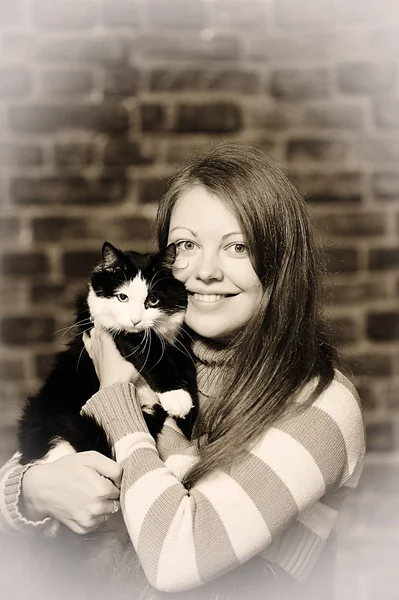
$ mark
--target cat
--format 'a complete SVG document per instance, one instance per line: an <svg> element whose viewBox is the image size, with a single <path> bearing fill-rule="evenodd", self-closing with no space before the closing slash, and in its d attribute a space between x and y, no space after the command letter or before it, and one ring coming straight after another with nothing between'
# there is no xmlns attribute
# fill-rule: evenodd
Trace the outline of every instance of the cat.
<svg viewBox="0 0 399 600"><path fill-rule="evenodd" d="M168 415L174 417L182 432L190 439L194 422L198 413L198 406L195 367L189 344L190 338L183 325L187 302L187 293L183 284L171 275L177 249L173 243L159 253L142 254L132 251L123 252L105 241L102 248L102 260L93 270L88 289L77 297L77 323L78 333L63 352L59 353L54 366L38 394L28 399L18 423L18 436L22 465L34 461L46 462L75 451L95 450L113 459L112 450L104 430L92 417L80 415L81 406L100 388L93 364L84 347L81 333L91 328L94 320L111 332L120 354L133 364L137 373L135 383L139 386L143 378L154 393L140 394L144 418L151 434L156 439Z"/></svg>
<svg viewBox="0 0 399 600"><path fill-rule="evenodd" d="M91 359L85 349L81 334L93 327L94 320L110 332L121 355L134 365L136 372L134 383L142 391L139 395L145 421L152 436L156 439L162 429L167 416L172 416L187 438L191 438L193 425L198 413L198 398L194 360L190 350L190 336L183 323L187 306L187 293L183 284L173 277L172 270L176 254L176 247L173 243L159 253L140 254L133 251L123 252L106 241L102 248L102 261L93 269L88 287L78 295L76 303L76 327L78 332L69 343L66 349L58 354L53 368L38 393L27 400L18 423L20 462L26 464L32 461L46 463L76 451L95 450L110 458L114 458L111 446L103 428L92 417L80 415L81 406L99 389L99 382ZM81 537L59 523L52 523L47 532L30 536L27 562L32 584L44 590L46 586L58 586L58 581L69 579L88 583L103 576L119 585L127 575L134 583L135 588L128 587L137 599L144 593L147 599L153 596L131 543L120 510L94 532ZM148 386L140 386L144 380Z"/></svg>

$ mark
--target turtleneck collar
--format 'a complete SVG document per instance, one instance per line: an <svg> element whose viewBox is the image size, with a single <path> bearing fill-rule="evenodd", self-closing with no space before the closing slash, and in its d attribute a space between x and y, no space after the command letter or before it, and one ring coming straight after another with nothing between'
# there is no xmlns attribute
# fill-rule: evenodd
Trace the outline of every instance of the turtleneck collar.
<svg viewBox="0 0 399 600"><path fill-rule="evenodd" d="M192 336L193 340L192 351L197 360L206 365L225 365L231 357L232 352L231 348L227 344L199 336L199 335L193 333Z"/></svg>

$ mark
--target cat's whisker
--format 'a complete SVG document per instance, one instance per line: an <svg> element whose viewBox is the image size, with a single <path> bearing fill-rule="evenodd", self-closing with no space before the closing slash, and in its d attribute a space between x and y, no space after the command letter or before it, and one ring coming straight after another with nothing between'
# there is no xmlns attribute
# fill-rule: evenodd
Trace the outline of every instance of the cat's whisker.
<svg viewBox="0 0 399 600"><path fill-rule="evenodd" d="M148 330L145 330L146 334L146 341L148 341L148 348L147 355L145 359L144 363L142 367L139 371L140 375L141 373L141 372L145 367L147 363L149 357L151 345L151 339Z"/></svg>
<svg viewBox="0 0 399 600"><path fill-rule="evenodd" d="M78 359L76 368L76 372L78 371L79 365L83 351L85 350L85 346L84 344L80 352Z"/></svg>
<svg viewBox="0 0 399 600"><path fill-rule="evenodd" d="M64 332L60 338L61 339L68 331L72 329L76 326L84 324L87 322L88 324L90 321L89 317L80 321L76 322L70 326L68 327L62 328L52 333L54 334L51 335L55 335L58 333L62 331L64 331Z"/></svg>

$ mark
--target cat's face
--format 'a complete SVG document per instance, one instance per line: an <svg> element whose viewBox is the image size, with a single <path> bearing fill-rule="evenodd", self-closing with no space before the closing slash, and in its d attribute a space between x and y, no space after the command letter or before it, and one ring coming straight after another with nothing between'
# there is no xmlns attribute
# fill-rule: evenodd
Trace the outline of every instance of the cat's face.
<svg viewBox="0 0 399 600"><path fill-rule="evenodd" d="M106 242L103 247L103 260L93 271L88 299L91 316L105 328L114 332L126 332L137 333L152 328L163 338L172 341L183 322L187 305L187 295L184 285L172 276L172 269L175 257L175 248L173 244L159 254L139 254L135 252L122 252Z"/></svg>

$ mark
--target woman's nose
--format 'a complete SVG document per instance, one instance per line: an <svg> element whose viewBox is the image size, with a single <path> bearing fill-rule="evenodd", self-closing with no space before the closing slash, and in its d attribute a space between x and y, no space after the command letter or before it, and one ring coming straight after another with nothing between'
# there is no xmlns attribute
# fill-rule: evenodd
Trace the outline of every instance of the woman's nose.
<svg viewBox="0 0 399 600"><path fill-rule="evenodd" d="M196 267L196 271L195 275L197 279L207 282L212 280L221 281L223 278L223 271L221 267L217 254L203 253L199 258Z"/></svg>

